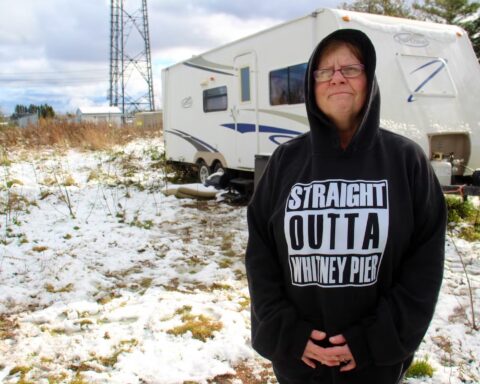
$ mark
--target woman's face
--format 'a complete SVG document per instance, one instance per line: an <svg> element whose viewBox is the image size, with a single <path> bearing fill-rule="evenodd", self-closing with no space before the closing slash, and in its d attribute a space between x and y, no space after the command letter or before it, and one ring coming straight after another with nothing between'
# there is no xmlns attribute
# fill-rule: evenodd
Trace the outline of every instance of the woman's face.
<svg viewBox="0 0 480 384"><path fill-rule="evenodd" d="M367 94L367 79L364 70L358 77L350 78L345 78L339 70L342 67L354 64L362 64L347 45L340 45L326 52L321 58L317 69L332 68L336 70L330 80L322 82L315 83L315 94L317 106L335 123L339 130L357 128L345 126L344 122L355 122L366 100Z"/></svg>

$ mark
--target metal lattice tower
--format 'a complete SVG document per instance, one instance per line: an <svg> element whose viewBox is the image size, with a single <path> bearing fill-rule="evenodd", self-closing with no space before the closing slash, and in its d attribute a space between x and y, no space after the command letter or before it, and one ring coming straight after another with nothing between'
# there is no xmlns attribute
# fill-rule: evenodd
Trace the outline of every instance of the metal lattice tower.
<svg viewBox="0 0 480 384"><path fill-rule="evenodd" d="M139 0L111 0L110 71L110 78L109 101L111 106L119 106L122 112L124 119L138 111L154 111L154 100L148 20L147 0L141 0L141 8L132 10L125 7L126 3L131 4ZM138 85L143 83L144 87Z"/></svg>

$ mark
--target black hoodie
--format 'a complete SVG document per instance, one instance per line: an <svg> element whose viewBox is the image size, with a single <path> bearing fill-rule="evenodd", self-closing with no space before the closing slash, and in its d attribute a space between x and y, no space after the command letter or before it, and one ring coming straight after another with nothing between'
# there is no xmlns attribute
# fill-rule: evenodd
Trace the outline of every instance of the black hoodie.
<svg viewBox="0 0 480 384"><path fill-rule="evenodd" d="M343 29L332 33L317 46L309 61L305 83L306 107L311 131L278 147L271 158L248 207L249 239L246 254L246 265L251 297L252 321L252 345L257 352L271 361L280 383L324 383L395 384L410 363L431 321L442 280L444 255L446 211L441 189L427 158L420 147L409 139L380 128L380 95L375 76L375 50L369 39L362 31ZM368 93L360 124L348 146L342 150L335 126L317 106L315 99L313 71L317 69L319 54L331 38L352 42L362 50L368 85ZM327 332L327 338L339 334L344 334L358 367L346 373L319 363L314 370L300 360L313 329Z"/></svg>

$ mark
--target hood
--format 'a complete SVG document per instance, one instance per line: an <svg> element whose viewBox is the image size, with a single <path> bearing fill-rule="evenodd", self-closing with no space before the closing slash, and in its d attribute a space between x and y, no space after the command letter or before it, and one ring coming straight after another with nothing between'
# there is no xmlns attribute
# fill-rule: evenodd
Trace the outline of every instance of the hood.
<svg viewBox="0 0 480 384"><path fill-rule="evenodd" d="M323 39L314 50L308 63L305 82L305 101L308 118L310 125L313 153L328 155L346 152L350 153L369 149L375 142L379 133L380 111L380 95L375 75L376 61L376 55L374 46L366 34L358 30L350 29L341 29L335 31ZM317 69L318 59L326 44L333 39L340 40L352 43L360 48L363 55L368 88L366 102L362 112L361 122L347 148L343 150L340 146L340 142L336 127L318 107L315 98L315 81L312 73Z"/></svg>

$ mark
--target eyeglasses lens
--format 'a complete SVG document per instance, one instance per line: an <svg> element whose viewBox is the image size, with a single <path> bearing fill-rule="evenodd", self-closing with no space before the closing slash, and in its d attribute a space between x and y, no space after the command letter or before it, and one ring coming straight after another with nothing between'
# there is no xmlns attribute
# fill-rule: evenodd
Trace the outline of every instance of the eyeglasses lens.
<svg viewBox="0 0 480 384"><path fill-rule="evenodd" d="M316 82L323 82L328 81L332 79L336 71L339 71L343 77L348 78L353 78L358 76L362 73L364 69L363 65L351 65L345 66L340 68L336 70L332 68L320 69L314 72L314 77Z"/></svg>

